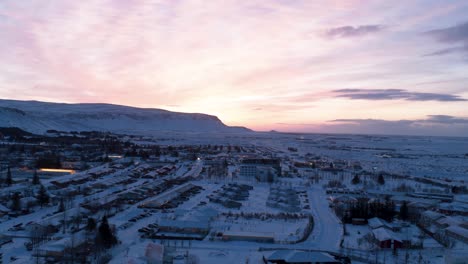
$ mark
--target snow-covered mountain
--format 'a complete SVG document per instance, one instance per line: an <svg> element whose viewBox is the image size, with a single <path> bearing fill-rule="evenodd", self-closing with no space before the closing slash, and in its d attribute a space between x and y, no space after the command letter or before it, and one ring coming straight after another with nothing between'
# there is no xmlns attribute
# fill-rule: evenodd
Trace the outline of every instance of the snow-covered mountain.
<svg viewBox="0 0 468 264"><path fill-rule="evenodd" d="M107 131L117 133L152 134L152 132L169 131L198 132L247 132L251 130L243 127L230 127L225 125L215 116L196 113L185 113L175 112L159 109L140 108L109 104L71 104L30 101L4 100L0 99L0 127L17 127L29 132L39 134L43 134L48 130L71 131Z"/></svg>

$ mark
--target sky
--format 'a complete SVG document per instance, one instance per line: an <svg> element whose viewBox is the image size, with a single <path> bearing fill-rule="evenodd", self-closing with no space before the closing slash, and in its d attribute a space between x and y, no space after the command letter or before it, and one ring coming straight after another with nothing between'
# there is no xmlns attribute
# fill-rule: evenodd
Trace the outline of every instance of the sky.
<svg viewBox="0 0 468 264"><path fill-rule="evenodd" d="M77 103L110 103L216 115L226 124L246 126L256 130L313 132L468 135L468 15L468 1L464 0L397 0L393 1L343 0L314 1L310 0L216 0L212 1L194 0L26 0L0 0L0 98L9 99Z"/></svg>

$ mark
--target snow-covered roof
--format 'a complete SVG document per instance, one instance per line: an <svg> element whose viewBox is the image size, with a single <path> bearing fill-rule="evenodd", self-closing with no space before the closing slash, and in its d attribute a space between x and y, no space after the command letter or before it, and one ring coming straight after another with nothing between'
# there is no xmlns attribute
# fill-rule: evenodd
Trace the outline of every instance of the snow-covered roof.
<svg viewBox="0 0 468 264"><path fill-rule="evenodd" d="M9 209L1 204L0 205L0 212L10 212L10 209Z"/></svg>
<svg viewBox="0 0 468 264"><path fill-rule="evenodd" d="M373 229L375 229L384 226L388 226L388 223L384 220L377 217L373 217L375 218L368 219L368 225Z"/></svg>
<svg viewBox="0 0 468 264"><path fill-rule="evenodd" d="M314 252L298 252L289 258L288 257L288 262L300 263L302 262L306 263L315 262L321 262L319 263L326 262L331 262L335 261L335 259L329 255L324 253Z"/></svg>
<svg viewBox="0 0 468 264"><path fill-rule="evenodd" d="M460 220L452 217L447 216L449 217L444 217L437 220L436 222L437 224L442 225L455 226L463 224L463 221Z"/></svg>
<svg viewBox="0 0 468 264"><path fill-rule="evenodd" d="M209 222L210 219L217 216L220 213L215 209L210 207L206 207L204 208L199 210L194 213L193 215L195 218L196 219L203 222Z"/></svg>
<svg viewBox="0 0 468 264"><path fill-rule="evenodd" d="M433 211L429 210L422 213L423 218L424 217L433 220L431 221L435 221L445 216L446 215Z"/></svg>
<svg viewBox="0 0 468 264"><path fill-rule="evenodd" d="M357 202L357 199L354 197L346 195L342 195L340 196L339 196L332 198L332 201L335 202Z"/></svg>
<svg viewBox="0 0 468 264"><path fill-rule="evenodd" d="M185 228L192 228L205 229L209 229L209 224L208 222L194 221L188 221L170 220L163 219L158 222L159 227L166 227Z"/></svg>
<svg viewBox="0 0 468 264"><path fill-rule="evenodd" d="M465 238L468 239L468 229L462 228L464 227L456 226L450 226L446 228L445 229L445 230L451 233L456 234Z"/></svg>
<svg viewBox="0 0 468 264"><path fill-rule="evenodd" d="M382 227L372 230L372 232L375 238L379 241L394 240L402 242L400 241L402 241L400 237L392 231L387 229L383 227Z"/></svg>
<svg viewBox="0 0 468 264"><path fill-rule="evenodd" d="M443 203L439 204L439 208L443 210L451 211L464 212L468 212L468 204L467 204L460 202L454 202L452 203Z"/></svg>
<svg viewBox="0 0 468 264"><path fill-rule="evenodd" d="M40 250L56 252L61 252L67 248L67 247L71 247L73 246L75 247L85 242L85 238L84 231L81 231L69 237L65 237L58 240L53 240L48 242L44 244L39 247Z"/></svg>
<svg viewBox="0 0 468 264"><path fill-rule="evenodd" d="M331 263L335 262L340 263L327 253L319 252L312 252L293 250L279 250L274 252L268 257L268 261L281 260L285 261L289 263Z"/></svg>
<svg viewBox="0 0 468 264"><path fill-rule="evenodd" d="M259 238L263 238L274 239L275 235L273 232L259 232L241 231L226 231L222 234L226 236L237 237L242 237Z"/></svg>
<svg viewBox="0 0 468 264"><path fill-rule="evenodd" d="M34 202L32 203L39 201L34 197L24 197L19 200L23 203L25 203Z"/></svg>

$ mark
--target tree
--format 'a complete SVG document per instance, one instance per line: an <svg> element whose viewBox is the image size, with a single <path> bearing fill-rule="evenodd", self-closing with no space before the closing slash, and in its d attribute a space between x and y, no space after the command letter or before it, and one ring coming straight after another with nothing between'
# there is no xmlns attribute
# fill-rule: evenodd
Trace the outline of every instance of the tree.
<svg viewBox="0 0 468 264"><path fill-rule="evenodd" d="M39 176L38 178L37 170L35 170L33 175L32 184L35 185L39 185L40 183Z"/></svg>
<svg viewBox="0 0 468 264"><path fill-rule="evenodd" d="M106 216L103 216L100 226L98 228L97 240L97 244L106 248L109 248L116 244L117 244L117 239L113 232L112 231L109 225L108 220Z"/></svg>
<svg viewBox="0 0 468 264"><path fill-rule="evenodd" d="M13 182L12 177L11 171L9 166L8 165L6 180L6 184L9 186L11 186Z"/></svg>
<svg viewBox="0 0 468 264"><path fill-rule="evenodd" d="M384 185L385 184L385 180L383 176L383 174L379 174L377 181L380 185Z"/></svg>
<svg viewBox="0 0 468 264"><path fill-rule="evenodd" d="M403 202L400 208L399 214L401 219L403 220L407 220L409 215L408 214L408 210L407 201L403 201Z"/></svg>
<svg viewBox="0 0 468 264"><path fill-rule="evenodd" d="M20 193L16 192L15 192L12 197L12 205L11 209L14 211L20 211L21 209Z"/></svg>
<svg viewBox="0 0 468 264"><path fill-rule="evenodd" d="M393 201L391 200L390 196L387 196L385 199L385 204L384 202L383 210L381 218L389 222L391 222L396 213L395 210L395 205Z"/></svg>
<svg viewBox="0 0 468 264"><path fill-rule="evenodd" d="M274 176L272 172L270 171L268 171L267 178L267 182L269 183L273 183L274 181Z"/></svg>
<svg viewBox="0 0 468 264"><path fill-rule="evenodd" d="M361 181L359 177L360 176L356 174L353 178L351 182L353 184L359 184Z"/></svg>
<svg viewBox="0 0 468 264"><path fill-rule="evenodd" d="M95 219L91 217L89 217L87 222L86 229L86 230L90 232L95 230L97 225Z"/></svg>
<svg viewBox="0 0 468 264"><path fill-rule="evenodd" d="M37 198L42 209L43 205L44 205L49 203L49 200L50 198L44 186L42 185L41 185L37 195Z"/></svg>
<svg viewBox="0 0 468 264"><path fill-rule="evenodd" d="M65 207L63 198L61 198L60 201L58 208L58 212L63 212L65 211Z"/></svg>
<svg viewBox="0 0 468 264"><path fill-rule="evenodd" d="M57 155L55 163L56 163L55 166L56 164L56 168L62 168L61 159L60 161L60 156Z"/></svg>

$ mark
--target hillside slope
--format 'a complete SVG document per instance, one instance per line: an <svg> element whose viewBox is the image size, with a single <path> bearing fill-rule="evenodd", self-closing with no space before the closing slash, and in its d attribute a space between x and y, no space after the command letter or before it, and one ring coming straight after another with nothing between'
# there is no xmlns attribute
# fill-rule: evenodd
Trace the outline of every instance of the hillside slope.
<svg viewBox="0 0 468 264"><path fill-rule="evenodd" d="M170 131L197 132L247 132L251 130L241 127L230 127L225 125L216 116L194 113L185 113L175 112L159 109L140 108L109 104L75 104L53 103L34 101L0 100L0 127L17 127L32 133L42 134L51 129L63 131L107 131L117 133L151 134L151 132Z"/></svg>

